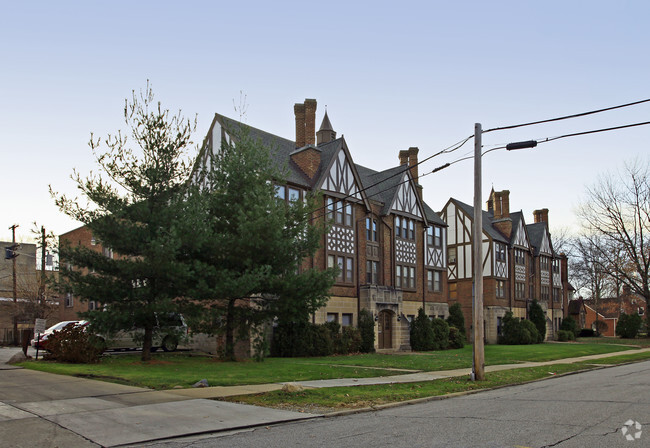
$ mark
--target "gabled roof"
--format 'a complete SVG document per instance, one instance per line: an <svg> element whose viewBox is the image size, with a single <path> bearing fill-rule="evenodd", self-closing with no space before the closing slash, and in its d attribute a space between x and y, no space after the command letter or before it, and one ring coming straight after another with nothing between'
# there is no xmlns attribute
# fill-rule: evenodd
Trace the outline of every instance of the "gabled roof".
<svg viewBox="0 0 650 448"><path fill-rule="evenodd" d="M517 244L516 238L517 240L520 225L524 233L523 237L527 240L527 245L530 246L530 239L525 222L524 216L522 211L510 213L510 217L512 221L511 246Z"/></svg>
<svg viewBox="0 0 650 448"><path fill-rule="evenodd" d="M196 161L201 160L207 148L207 141L213 134L216 127L220 127L231 137L244 130L248 136L269 148L271 160L277 169L286 174L286 182L309 189L322 184L333 162L334 157L343 149L349 156L345 139L341 137L329 142L312 147L320 152L321 162L313 180L310 180L292 160L290 155L307 148L297 148L294 141L277 136L220 114L215 115L208 134ZM407 167L401 165L379 172L354 163L349 160L358 174L361 188L373 185L362 193L364 200L369 199L383 203L382 215L388 215L396 193L404 178L399 173L408 173ZM426 203L417 197L423 209L425 220L443 227L447 224ZM331 124L326 113L320 130L331 130ZM215 146L220 147L221 140L212 142Z"/></svg>
<svg viewBox="0 0 650 448"><path fill-rule="evenodd" d="M482 219L483 231L494 240L497 241L508 244L510 243L497 229L493 227L494 217L493 213L488 211L482 210ZM474 207L467 204L454 198L449 199L473 220L474 214Z"/></svg>
<svg viewBox="0 0 650 448"><path fill-rule="evenodd" d="M547 222L537 222L539 223L530 224L526 226L531 244L533 245L534 253L535 256L539 256L541 247L544 239L544 235L548 233L547 226Z"/></svg>
<svg viewBox="0 0 650 448"><path fill-rule="evenodd" d="M245 130L250 138L259 142L264 146L269 148L269 153L271 160L277 169L286 174L286 179L289 183L308 188L311 188L310 181L295 164L291 162L290 154L296 150L295 142L269 133L219 114L216 114L210 128L209 135L212 135L215 127L218 124L228 135L232 137ZM199 154L199 160L207 147L204 141L204 145ZM213 145L220 147L222 141L214 141Z"/></svg>

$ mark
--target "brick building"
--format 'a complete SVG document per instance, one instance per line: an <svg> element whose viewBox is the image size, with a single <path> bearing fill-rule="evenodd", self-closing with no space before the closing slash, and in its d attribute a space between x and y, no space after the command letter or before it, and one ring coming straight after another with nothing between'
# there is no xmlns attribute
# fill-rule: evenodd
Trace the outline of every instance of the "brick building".
<svg viewBox="0 0 650 448"><path fill-rule="evenodd" d="M338 265L341 272L332 289L329 303L313 316L314 322L336 321L343 325L356 325L360 309L367 309L376 317L377 349L409 349L409 324L421 306L429 316L444 317L448 315L447 294L446 224L422 199L422 188L418 183L418 148L412 147L398 153L399 164L384 170L375 170L355 164L345 139L337 136L326 112L317 133L315 128L317 101L307 98L304 103L294 105L296 141L282 138L216 113L197 160L197 167L207 167L210 151L218 151L223 141L230 142L245 126L247 134L270 148L272 161L288 173L285 185L277 185L278 196L288 201L298 200L313 192L322 192L322 206L332 224L329 233L324 235L320 250L305 264L318 268Z"/></svg>
<svg viewBox="0 0 650 448"><path fill-rule="evenodd" d="M59 236L59 245L83 246L102 254L109 258L114 258L113 250L102 246L101 242L96 239L89 228L84 225ZM94 301L82 301L75 297L70 293L66 293L60 300L60 320L79 320L78 313L96 309L98 302ZM65 259L59 262L66 264Z"/></svg>
<svg viewBox="0 0 650 448"><path fill-rule="evenodd" d="M501 322L507 311L512 311L515 317L524 318L528 317L528 308L533 299L537 299L547 315L547 339L553 337L567 311L569 290L566 257L553 251L548 225L548 209L534 211L535 223L527 226L522 211L510 213L509 194L507 190L496 192L492 189L487 204L487 211L482 212L483 227L484 325L485 338L488 343L496 343L501 332ZM460 302L465 316L467 329L471 330L473 286L473 224L474 208L452 197L444 207L441 216L448 225L449 291L449 303Z"/></svg>

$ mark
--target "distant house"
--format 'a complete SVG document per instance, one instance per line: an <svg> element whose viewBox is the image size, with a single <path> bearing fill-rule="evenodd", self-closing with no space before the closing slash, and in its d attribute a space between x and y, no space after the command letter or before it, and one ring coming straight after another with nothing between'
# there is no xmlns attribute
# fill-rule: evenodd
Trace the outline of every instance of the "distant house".
<svg viewBox="0 0 650 448"><path fill-rule="evenodd" d="M621 313L630 314L637 314L641 316L645 319L646 307L646 301L641 297L631 292L629 288L624 287L620 297L609 297L599 299L597 305L593 299L581 299L584 309L585 317L581 328L587 328L596 329L596 314L598 314L598 320L604 321L607 325L607 329L600 332L604 336L615 336L615 332ZM578 302L576 300L571 302Z"/></svg>

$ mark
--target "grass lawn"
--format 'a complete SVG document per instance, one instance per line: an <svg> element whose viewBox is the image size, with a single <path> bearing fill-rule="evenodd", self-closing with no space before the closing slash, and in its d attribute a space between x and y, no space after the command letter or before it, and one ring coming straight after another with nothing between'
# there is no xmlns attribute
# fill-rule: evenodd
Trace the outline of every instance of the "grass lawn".
<svg viewBox="0 0 650 448"><path fill-rule="evenodd" d="M344 387L313 389L290 393L277 391L260 394L229 397L224 400L229 401L276 408L309 412L328 412L374 406L389 403L474 390L484 389L504 385L517 384L558 374L585 369L585 366L573 364L559 364L553 366L525 368L486 373L486 381L474 382L470 381L468 377L457 377L424 382L366 386Z"/></svg>
<svg viewBox="0 0 650 448"><path fill-rule="evenodd" d="M169 389L175 386L190 387L200 379L207 379L210 386L225 386L338 378L386 376L396 372L372 368L352 368L345 366L331 366L315 364L297 364L292 360L280 358L269 358L262 362L255 362L251 360L236 362L223 362L209 357L178 354L155 354L151 362L141 362L139 354L104 356L99 364L69 364L46 361L30 361L19 364L24 367L52 373L79 376L131 385L156 389Z"/></svg>
<svg viewBox="0 0 650 448"><path fill-rule="evenodd" d="M389 354L376 354L341 356L321 358L303 358L295 361L306 364L351 365L404 369L420 371L427 371L446 370L471 367L472 363L472 346L467 346L462 349L419 353ZM631 349L635 347L629 347L601 344L552 343L521 346L497 345L485 345L485 352L486 365L495 365L531 361L548 361L565 358L589 355L603 354Z"/></svg>
<svg viewBox="0 0 650 448"><path fill-rule="evenodd" d="M306 412L329 412L373 406L415 399L483 389L507 385L513 385L575 371L594 368L601 364L616 364L650 359L650 352L610 357L593 361L570 364L559 364L548 366L515 369L486 373L486 381L472 382L466 377L456 377L425 382L381 385L312 389L291 393L277 391L260 394L229 397L225 400L236 402Z"/></svg>
<svg viewBox="0 0 650 448"><path fill-rule="evenodd" d="M319 358L269 358L260 363L252 361L234 362L223 362L207 357L182 354L156 354L151 362L144 363L139 360L140 354L105 356L99 364L67 364L44 361L30 361L20 364L27 368L61 374L80 376L156 389L167 389L176 386L187 387L204 378L213 386L224 386L339 378L388 376L413 371L432 371L472 367L472 347L468 346L462 349L437 352L394 354L377 354L323 357ZM553 343L524 346L487 345L485 349L486 365L504 364L528 361L544 361L586 355L607 353L625 350L629 347L606 344L578 344L574 343L554 344ZM399 371L387 369L405 369Z"/></svg>

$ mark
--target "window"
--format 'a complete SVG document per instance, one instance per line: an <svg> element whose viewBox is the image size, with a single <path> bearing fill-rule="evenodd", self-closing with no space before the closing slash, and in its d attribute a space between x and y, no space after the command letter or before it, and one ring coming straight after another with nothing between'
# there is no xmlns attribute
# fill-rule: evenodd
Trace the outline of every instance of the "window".
<svg viewBox="0 0 650 448"><path fill-rule="evenodd" d="M336 279L337 283L352 283L354 280L353 271L353 258L337 255L328 255L328 268L334 267L334 265L338 266L339 270L338 275Z"/></svg>
<svg viewBox="0 0 650 448"><path fill-rule="evenodd" d="M448 250L448 263L451 264L456 264L456 259L457 251L456 247L450 247Z"/></svg>
<svg viewBox="0 0 650 448"><path fill-rule="evenodd" d="M65 307L73 307L74 303L72 293L66 293L65 300Z"/></svg>
<svg viewBox="0 0 650 448"><path fill-rule="evenodd" d="M435 227L434 230L434 246L437 247L442 247L442 229L439 227Z"/></svg>
<svg viewBox="0 0 650 448"><path fill-rule="evenodd" d="M338 322L338 313L327 313L326 319L327 317L327 322Z"/></svg>
<svg viewBox="0 0 650 448"><path fill-rule="evenodd" d="M395 218L395 235L404 239L415 240L415 221L411 219L397 216Z"/></svg>
<svg viewBox="0 0 650 448"><path fill-rule="evenodd" d="M326 200L327 216L328 220L332 220L334 217L334 201L333 199L328 197Z"/></svg>
<svg viewBox="0 0 650 448"><path fill-rule="evenodd" d="M503 280L496 280L496 297L501 298L505 298L505 281Z"/></svg>
<svg viewBox="0 0 650 448"><path fill-rule="evenodd" d="M341 325L344 326L351 326L353 321L353 314L351 313L344 313L342 314Z"/></svg>
<svg viewBox="0 0 650 448"><path fill-rule="evenodd" d="M553 288L553 301L555 302L559 302L560 300L561 292L560 294L561 290L560 288Z"/></svg>
<svg viewBox="0 0 650 448"><path fill-rule="evenodd" d="M441 272L437 271L427 270L427 287L429 291L437 292L441 292Z"/></svg>
<svg viewBox="0 0 650 448"><path fill-rule="evenodd" d="M548 271L549 269L549 258L547 257L541 256L540 259L540 270L544 271Z"/></svg>
<svg viewBox="0 0 650 448"><path fill-rule="evenodd" d="M352 227L353 215L352 203L345 201L337 201L329 196L326 200L327 218L330 220L334 220L336 224L348 227Z"/></svg>
<svg viewBox="0 0 650 448"><path fill-rule="evenodd" d="M378 241L377 228L377 222L375 219L367 218L366 221L366 237L368 241L376 242Z"/></svg>
<svg viewBox="0 0 650 448"><path fill-rule="evenodd" d="M523 299L525 294L525 284L522 282L516 282L515 285L515 298L518 299Z"/></svg>
<svg viewBox="0 0 650 448"><path fill-rule="evenodd" d="M294 188L289 187L288 190L288 200L291 202L295 202L299 200L300 198L300 191Z"/></svg>
<svg viewBox="0 0 650 448"><path fill-rule="evenodd" d="M301 190L297 189L293 187L282 185L275 185L275 196L279 199L284 201L295 202L300 200L301 196Z"/></svg>
<svg viewBox="0 0 650 448"><path fill-rule="evenodd" d="M502 335L502 319L501 317L497 317L497 335L500 336Z"/></svg>
<svg viewBox="0 0 650 448"><path fill-rule="evenodd" d="M514 249L515 259L515 263L519 265L525 265L525 251L522 249L516 248Z"/></svg>
<svg viewBox="0 0 650 448"><path fill-rule="evenodd" d="M378 284L378 280L379 262L375 261L367 260L366 263L366 283L371 284Z"/></svg>
<svg viewBox="0 0 650 448"><path fill-rule="evenodd" d="M560 260L558 259L554 259L552 263L552 269L553 273L558 274L560 273Z"/></svg>
<svg viewBox="0 0 650 448"><path fill-rule="evenodd" d="M408 266L396 265L396 287L400 288L409 289L415 289L415 266Z"/></svg>
<svg viewBox="0 0 650 448"><path fill-rule="evenodd" d="M111 259L113 259L113 250L109 248L104 247L103 250L103 255L108 258Z"/></svg>
<svg viewBox="0 0 650 448"><path fill-rule="evenodd" d="M97 241L95 237L93 235L91 238L91 245L94 246L97 244Z"/></svg>
<svg viewBox="0 0 650 448"><path fill-rule="evenodd" d="M541 286L541 299L544 301L548 301L549 297L549 287L547 286Z"/></svg>
<svg viewBox="0 0 650 448"><path fill-rule="evenodd" d="M89 311L93 311L93 310L97 309L97 305L95 301L89 301L88 304L88 309Z"/></svg>
<svg viewBox="0 0 650 448"><path fill-rule="evenodd" d="M496 250L496 260L498 261L505 262L506 260L506 249L504 244L500 243L496 243L495 252Z"/></svg>

